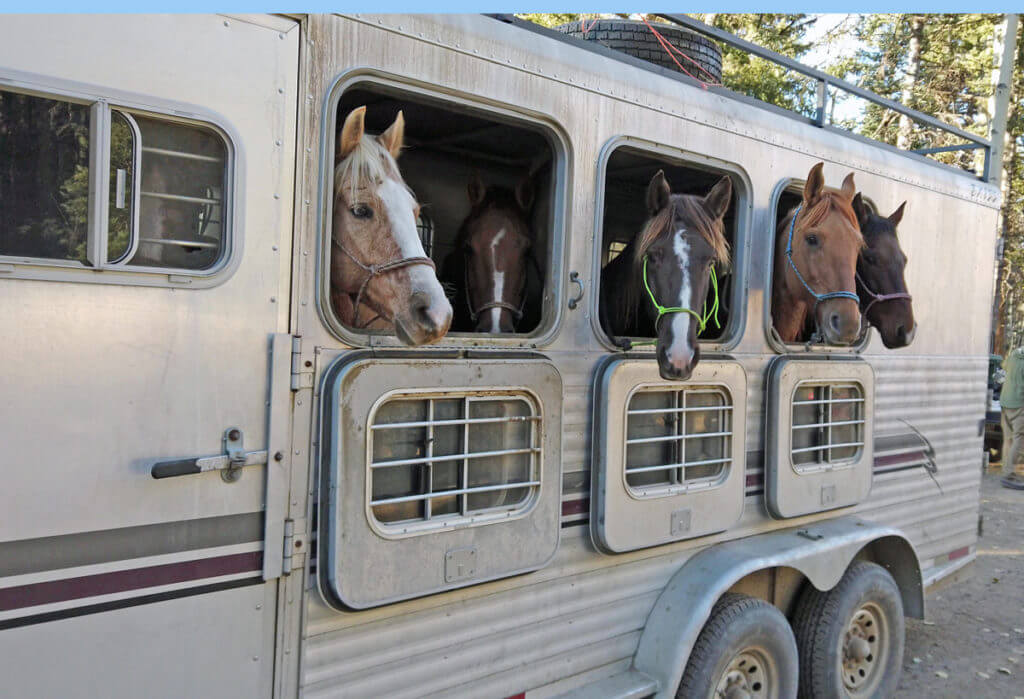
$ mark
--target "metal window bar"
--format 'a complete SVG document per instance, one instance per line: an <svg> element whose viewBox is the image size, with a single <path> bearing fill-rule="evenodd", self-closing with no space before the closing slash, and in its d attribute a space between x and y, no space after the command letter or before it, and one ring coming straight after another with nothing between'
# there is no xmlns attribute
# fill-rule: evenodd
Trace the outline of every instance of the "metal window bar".
<svg viewBox="0 0 1024 699"><path fill-rule="evenodd" d="M688 440L720 438L722 454L728 454L731 446L730 441L732 436L731 419L732 406L726 393L719 389L682 389L671 391L673 408L635 409L627 408L627 425L631 417L657 414L671 416L672 434L652 437L639 437L625 440L626 456L625 475L662 471L667 473L669 484L675 486L692 482L687 477L688 469L701 466L722 464L725 469L732 461L731 457L698 460L690 462L686 460L685 447ZM628 452L631 445L668 442L671 450L671 463L628 467ZM687 413L720 413L720 431L687 433L686 418ZM696 406L688 404L688 399L698 395L715 395L721 398L723 405Z"/></svg>
<svg viewBox="0 0 1024 699"><path fill-rule="evenodd" d="M464 517L500 510L510 511L523 502L524 498L511 505L470 509L468 496L473 494L538 487L541 483L536 477L538 466L538 456L542 450L537 444L539 416L535 414L494 418L469 418L470 406L473 402L502 401L521 401L533 412L532 404L516 395L482 398L469 395L462 397L460 403L460 419L434 420L436 400L451 400L451 395L443 398L426 397L422 399L427 402L427 421L370 424L371 435L378 429L411 428L426 427L425 457L372 462L372 440L370 444L371 460L369 464L371 479L370 489L372 493L372 474L376 469L400 466L424 466L419 475L419 494L373 499L369 500L371 507L375 506L413 502L424 502L421 520L425 522L452 515L435 515L432 511L432 499L457 495L459 514ZM473 459L529 453L528 480L510 481L493 485L469 486L470 462ZM470 426L476 424L525 423L529 425L529 447L475 452L469 452ZM461 454L434 455L435 428L444 426L461 426ZM438 462L461 461L456 489L434 491L433 465Z"/></svg>
<svg viewBox="0 0 1024 699"><path fill-rule="evenodd" d="M956 145L910 151L921 155L958 150L984 149L984 163L979 178L988 182L991 177L991 140L944 122L935 117L906 106L788 57L682 14L658 13L657 16L684 27L813 79L818 83L816 112L812 123L825 128L828 115L827 102L829 88L841 90L905 116L917 123L949 134L968 142Z"/></svg>
<svg viewBox="0 0 1024 699"><path fill-rule="evenodd" d="M863 434L865 419L862 406L864 402L863 396L848 398L834 398L835 390L851 390L861 393L860 387L855 384L804 384L802 388L811 390L811 396L820 395L820 398L792 401L791 435L795 435L798 430L814 430L816 434L812 434L811 438L813 442L810 446L801 447L791 446L791 458L799 454L816 453L814 461L797 464L794 459L794 464L798 469L811 468L823 464L832 464L836 462L832 451L839 449L860 448L864 447ZM833 427L854 426L854 441L833 443ZM797 423L796 410L798 406L815 406L814 423ZM836 405L852 405L856 411L856 418L839 420L834 419L834 410Z"/></svg>

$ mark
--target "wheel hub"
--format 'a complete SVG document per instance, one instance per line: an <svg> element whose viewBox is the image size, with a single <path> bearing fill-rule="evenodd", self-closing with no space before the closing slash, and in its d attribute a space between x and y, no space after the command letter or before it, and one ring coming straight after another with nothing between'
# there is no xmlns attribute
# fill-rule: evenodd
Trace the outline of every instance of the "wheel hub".
<svg viewBox="0 0 1024 699"><path fill-rule="evenodd" d="M769 683L771 679L770 668L765 656L759 651L755 649L745 649L734 656L727 666L716 687L715 699L755 699L773 696L769 691Z"/></svg>
<svg viewBox="0 0 1024 699"><path fill-rule="evenodd" d="M844 633L842 651L842 671L844 687L854 696L870 696L884 671L884 656L888 641L882 613L872 604L867 604L858 609L851 618Z"/></svg>

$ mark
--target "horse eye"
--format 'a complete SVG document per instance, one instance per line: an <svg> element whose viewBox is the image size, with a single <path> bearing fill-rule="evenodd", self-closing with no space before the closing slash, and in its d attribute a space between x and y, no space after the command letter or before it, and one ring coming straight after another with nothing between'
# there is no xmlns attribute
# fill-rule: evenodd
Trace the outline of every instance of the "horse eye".
<svg viewBox="0 0 1024 699"><path fill-rule="evenodd" d="M364 204L358 204L350 208L350 211L355 218L360 219L368 219L373 217L373 210L368 206Z"/></svg>
<svg viewBox="0 0 1024 699"><path fill-rule="evenodd" d="M813 235L807 235L805 239L808 245L815 247L819 245L819 240L817 236L812 234Z"/></svg>

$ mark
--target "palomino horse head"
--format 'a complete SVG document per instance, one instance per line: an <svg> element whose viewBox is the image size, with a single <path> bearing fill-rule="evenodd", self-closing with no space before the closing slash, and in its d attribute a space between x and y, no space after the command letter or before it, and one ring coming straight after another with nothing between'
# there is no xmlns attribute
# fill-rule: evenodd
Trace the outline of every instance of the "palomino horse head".
<svg viewBox="0 0 1024 699"><path fill-rule="evenodd" d="M906 258L899 244L896 228L904 215L905 201L889 217L882 217L872 212L858 193L852 202L866 246L860 253L857 264L857 280L862 312L868 323L877 329L885 347L893 349L909 345L916 331L916 325L913 314L911 297L907 290L905 279Z"/></svg>
<svg viewBox="0 0 1024 699"><path fill-rule="evenodd" d="M825 190L822 163L818 163L811 170L804 188L802 203L781 222L777 235L772 311L775 328L785 342L796 342L809 318L830 345L851 345L860 334L861 318L855 280L857 258L864 243L852 205L855 189L852 172L845 178L840 190Z"/></svg>
<svg viewBox="0 0 1024 699"><path fill-rule="evenodd" d="M498 186L486 187L476 173L467 188L472 209L460 230L459 239L464 257L463 285L469 314L477 332L500 333L513 333L522 317L526 298L527 275L533 238L527 222L534 197L533 185L528 177L519 182L514 191Z"/></svg>
<svg viewBox="0 0 1024 699"><path fill-rule="evenodd" d="M344 300L334 304L341 321L354 327L366 327L373 319L363 312L366 307L393 327L398 338L407 345L420 345L437 341L447 332L452 318L452 308L436 276L433 262L425 254L416 226L419 206L401 177L395 160L402 147L404 124L401 112L385 132L375 137L364 134L365 106L348 114L339 137L334 182L331 272L332 298Z"/></svg>
<svg viewBox="0 0 1024 699"><path fill-rule="evenodd" d="M731 199L731 179L726 175L716 183L707 196L672 194L663 172L659 170L649 183L646 198L649 217L637 239L633 253L634 274L643 282L629 287L641 289L640 305L647 309L655 325L656 333L657 359L661 376L670 380L687 380L701 357L697 337L706 323L707 315L703 313L713 267L728 265L728 243L724 233L723 219Z"/></svg>

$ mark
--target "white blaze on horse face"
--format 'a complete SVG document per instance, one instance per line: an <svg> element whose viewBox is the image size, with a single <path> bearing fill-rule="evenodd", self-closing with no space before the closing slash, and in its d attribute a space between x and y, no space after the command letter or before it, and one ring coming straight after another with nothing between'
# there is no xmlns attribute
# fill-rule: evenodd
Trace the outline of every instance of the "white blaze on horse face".
<svg viewBox="0 0 1024 699"><path fill-rule="evenodd" d="M693 358L694 348L690 346L689 339L690 324L696 321L690 313L676 312L671 315L672 329L672 342L667 351L667 357L670 362L682 369L689 365ZM691 277L690 270L689 245L685 239L686 229L680 229L674 234L673 249L677 258L681 275L679 297L677 306L681 308L691 308Z"/></svg>
<svg viewBox="0 0 1024 699"><path fill-rule="evenodd" d="M400 182L387 177L377 190L377 195L384 205L392 233L400 251L400 258L419 257L426 257L416 225L415 217L413 213L416 205L415 200L407 188ZM435 295L444 296L443 291L433 271L425 265L414 265L405 268L409 275L412 286L411 293L419 291L428 293L433 301Z"/></svg>
<svg viewBox="0 0 1024 699"><path fill-rule="evenodd" d="M505 272L498 269L499 256L498 251L500 243L506 234L506 229L502 228L494 237L490 244L490 252L492 260L492 266L494 270L494 281L493 302L500 303L504 301L503 294L504 280ZM501 333L500 319L502 308L496 307L488 309L490 312L491 327L489 332L494 333Z"/></svg>

